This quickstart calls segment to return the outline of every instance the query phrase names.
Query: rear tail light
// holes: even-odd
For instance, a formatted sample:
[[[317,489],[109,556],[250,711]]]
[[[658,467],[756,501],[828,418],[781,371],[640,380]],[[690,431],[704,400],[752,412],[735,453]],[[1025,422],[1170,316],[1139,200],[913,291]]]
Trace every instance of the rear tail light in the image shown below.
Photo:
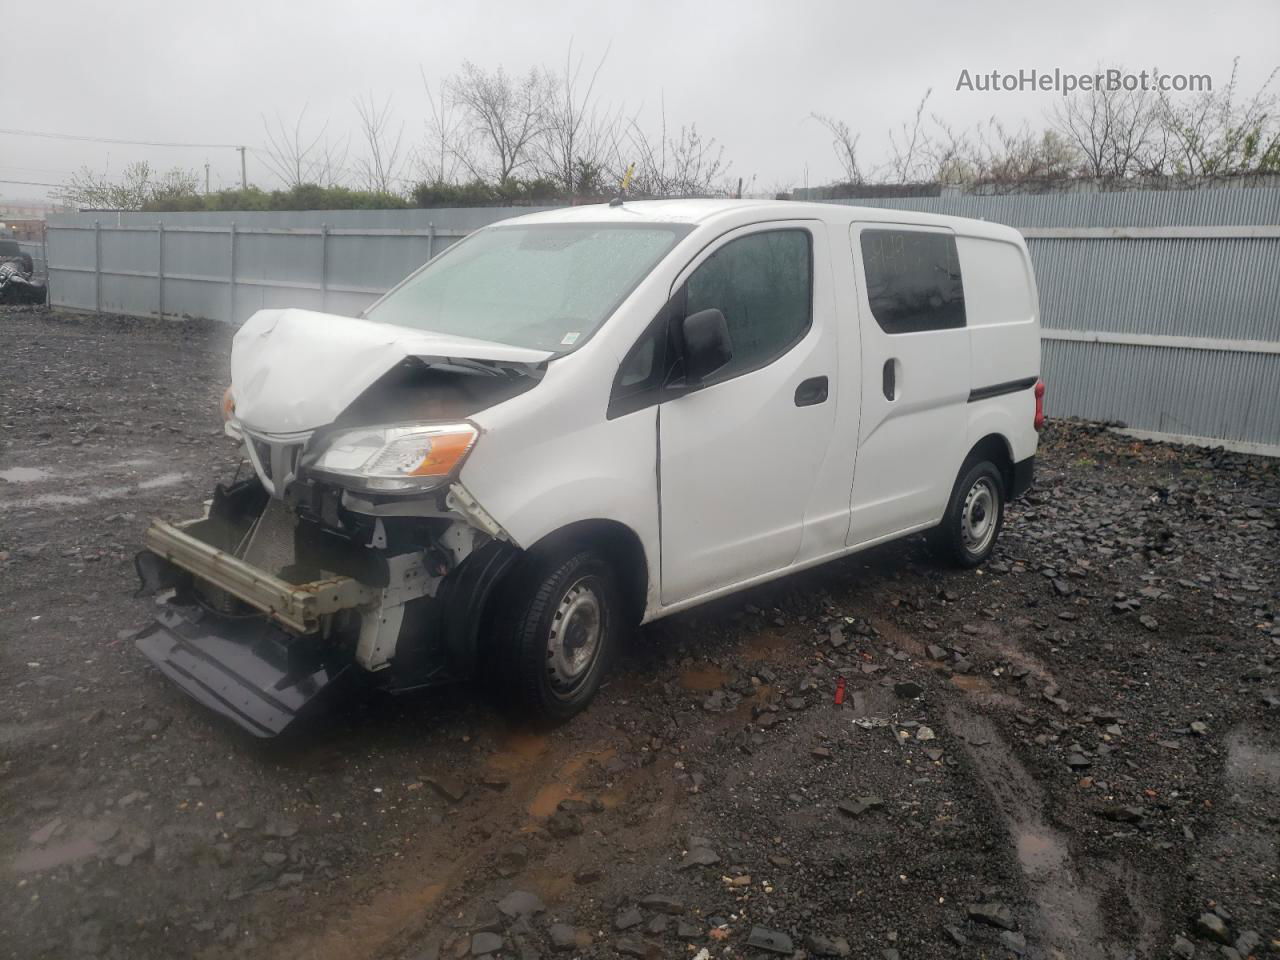
[[[1045,422],[1044,397],[1046,388],[1045,384],[1042,380],[1038,380],[1034,386],[1035,408],[1033,424],[1035,431],[1042,431]]]

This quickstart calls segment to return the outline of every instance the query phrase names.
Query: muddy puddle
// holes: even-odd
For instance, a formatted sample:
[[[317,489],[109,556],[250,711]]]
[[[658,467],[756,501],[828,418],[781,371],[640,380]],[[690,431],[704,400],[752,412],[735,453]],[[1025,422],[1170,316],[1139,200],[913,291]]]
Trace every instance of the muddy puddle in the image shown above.
[[[1246,790],[1275,795],[1280,792],[1280,751],[1263,745],[1246,730],[1233,731],[1227,742],[1226,774],[1232,783]]]
[[[786,656],[796,650],[796,639],[785,631],[768,628],[748,638],[743,645],[743,659],[747,661],[772,661]]]
[[[1101,918],[1099,892],[1092,888],[1074,864],[1064,837],[1046,822],[1041,788],[1016,757],[991,720],[952,707],[946,714],[947,727],[961,742],[1009,832],[1016,858],[1036,907],[1036,915],[1028,927],[1028,958],[1071,958],[1075,960],[1117,960],[1131,955],[1131,947],[1107,930]]]
[[[0,471],[0,482],[17,484],[38,482],[52,478],[55,474],[38,467],[15,467]]]
[[[43,872],[98,856],[101,851],[99,844],[89,837],[84,836],[23,851],[12,862],[12,870],[18,874]]]
[[[0,511],[57,507],[79,506],[106,500],[127,498],[142,492],[175,486],[187,480],[188,474],[180,472],[168,472],[128,485],[91,485],[82,492],[70,493],[55,492],[43,493],[8,501],[0,501]]]
[[[730,677],[727,672],[711,664],[698,664],[681,670],[679,674],[679,684],[683,689],[693,692],[709,692],[719,689],[729,683]]]

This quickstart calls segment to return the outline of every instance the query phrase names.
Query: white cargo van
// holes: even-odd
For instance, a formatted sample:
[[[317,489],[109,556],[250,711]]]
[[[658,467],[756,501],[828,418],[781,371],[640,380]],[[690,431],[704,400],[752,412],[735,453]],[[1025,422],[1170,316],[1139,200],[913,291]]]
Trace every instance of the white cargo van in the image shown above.
[[[262,737],[277,733],[341,676],[365,674],[394,692],[478,675],[507,684],[512,699],[550,717],[569,717],[590,701],[624,629],[896,537],[926,530],[943,555],[967,567],[984,561],[999,534],[1006,502],[1029,487],[1043,413],[1037,292],[1024,242],[1015,230],[986,222],[854,206],[776,202],[691,200],[610,203],[525,216],[481,229],[425,265],[355,319],[292,309],[259,311],[235,335],[225,412],[227,433],[242,443],[249,475],[216,490],[205,517],[184,524],[152,523],[137,566],[146,591],[167,593],[156,624],[137,641],[154,663],[192,695]]]

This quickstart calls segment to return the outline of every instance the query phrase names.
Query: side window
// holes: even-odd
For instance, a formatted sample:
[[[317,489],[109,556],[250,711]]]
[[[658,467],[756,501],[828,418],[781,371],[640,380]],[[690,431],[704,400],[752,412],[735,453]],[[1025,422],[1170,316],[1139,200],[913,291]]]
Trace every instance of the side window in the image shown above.
[[[623,359],[615,376],[606,415],[609,420],[651,405],[659,400],[668,372],[669,344],[673,304],[669,303],[659,313]]]
[[[783,229],[750,234],[727,243],[701,264],[685,283],[685,316],[710,308],[718,308],[725,316],[733,347],[733,359],[715,379],[722,381],[769,364],[801,339],[812,323],[812,246],[809,231],[798,229]]]
[[[861,232],[861,249],[871,312],[885,333],[894,334],[961,328],[966,324],[964,293],[955,237],[949,234],[885,229],[866,229]]]

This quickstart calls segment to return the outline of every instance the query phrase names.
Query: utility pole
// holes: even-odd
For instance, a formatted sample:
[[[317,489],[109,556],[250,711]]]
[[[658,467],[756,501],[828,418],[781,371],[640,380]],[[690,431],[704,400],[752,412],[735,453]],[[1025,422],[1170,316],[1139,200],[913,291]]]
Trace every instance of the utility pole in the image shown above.
[[[206,161],[204,165],[206,175],[205,190],[206,196],[210,191],[210,164]]]
[[[240,154],[242,181],[242,190],[247,190],[246,161],[246,146],[240,146],[236,148]]]

